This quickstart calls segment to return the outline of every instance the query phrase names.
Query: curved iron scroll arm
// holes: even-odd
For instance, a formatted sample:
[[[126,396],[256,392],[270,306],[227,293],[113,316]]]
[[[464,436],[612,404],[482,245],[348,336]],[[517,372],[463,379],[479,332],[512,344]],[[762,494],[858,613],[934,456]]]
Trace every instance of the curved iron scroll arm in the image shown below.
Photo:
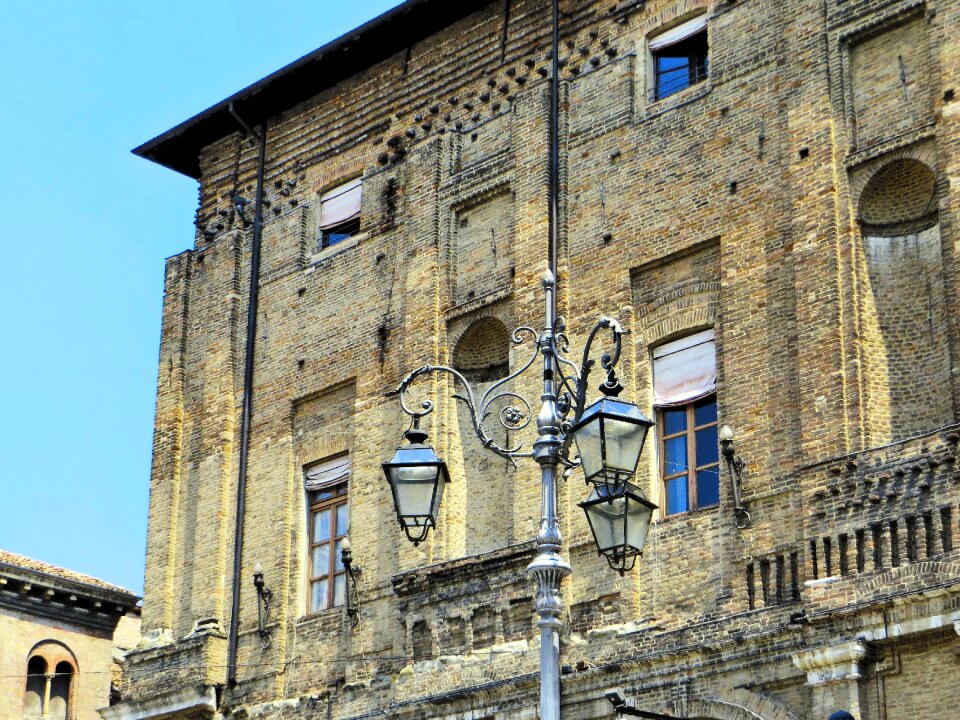
[[[486,432],[484,424],[493,412],[491,408],[496,403],[506,400],[512,401],[503,406],[497,414],[500,425],[508,430],[517,431],[528,427],[534,416],[529,402],[515,391],[501,390],[503,386],[521,375],[531,367],[541,352],[548,353],[555,359],[560,393],[557,404],[565,434],[560,460],[566,467],[576,467],[580,462],[569,458],[570,436],[565,432],[581,418],[586,406],[589,376],[597,361],[591,358],[594,343],[601,331],[610,330],[613,344],[611,351],[604,351],[599,360],[601,367],[607,371],[607,378],[599,387],[607,395],[616,395],[623,389],[615,375],[615,367],[622,354],[622,337],[626,332],[620,323],[613,318],[602,317],[589,334],[579,368],[565,356],[570,346],[560,319],[556,333],[541,336],[532,328],[524,326],[515,330],[511,338],[514,345],[522,345],[528,339],[534,340],[533,352],[517,370],[492,384],[478,399],[474,388],[461,372],[452,367],[439,365],[425,365],[411,372],[390,395],[398,395],[402,410],[413,418],[414,425],[434,410],[434,402],[427,400],[420,402],[419,409],[413,410],[408,402],[407,393],[411,385],[422,376],[438,373],[445,373],[451,376],[460,387],[452,396],[464,404],[469,411],[473,429],[483,446],[515,463],[516,458],[533,456],[532,451],[522,451],[522,443],[512,447],[504,447],[495,442]],[[572,419],[566,419],[572,410]]]
[[[519,394],[510,390],[498,391],[506,384],[525,372],[535,361],[541,350],[536,331],[529,327],[520,327],[513,332],[512,341],[516,346],[525,343],[524,335],[528,335],[535,341],[532,354],[516,371],[492,384],[477,401],[474,389],[462,373],[452,367],[425,365],[411,372],[391,395],[398,394],[402,410],[412,417],[415,423],[434,410],[434,404],[430,400],[420,402],[420,410],[412,410],[407,403],[406,393],[414,381],[421,376],[437,373],[445,373],[453,377],[463,390],[452,395],[468,408],[473,428],[484,447],[516,464],[514,458],[534,456],[531,451],[522,451],[522,444],[511,447],[502,447],[489,436],[484,428],[484,423],[492,413],[491,406],[503,400],[513,400],[498,411],[498,420],[504,429],[516,431],[526,428],[534,417],[529,402]]]
[[[561,384],[569,394],[566,411],[573,410],[572,425],[581,419],[586,404],[589,376],[596,362],[591,356],[594,342],[601,332],[610,329],[613,343],[612,352],[604,351],[600,358],[601,367],[607,371],[607,379],[599,388],[606,394],[616,395],[623,389],[615,375],[615,367],[622,355],[622,336],[628,333],[617,320],[609,317],[602,317],[590,332],[584,349],[579,371],[571,361],[564,357],[567,347],[567,337],[562,331],[555,336],[551,351],[558,362],[558,372]],[[568,377],[562,370],[563,365],[573,370],[573,377]]]
[[[601,367],[607,371],[607,378],[599,389],[607,395],[617,395],[623,388],[616,377],[615,366],[622,355],[622,336],[627,332],[617,320],[609,317],[602,317],[591,330],[584,348],[581,364],[578,370],[575,364],[564,356],[568,349],[568,341],[561,321],[559,330],[553,339],[550,351],[557,361],[557,371],[560,386],[563,390],[558,400],[558,409],[563,417],[564,439],[559,458],[569,469],[580,465],[579,459],[570,459],[570,446],[572,439],[567,430],[579,421],[583,414],[587,400],[589,375],[596,362],[591,356],[595,340],[602,331],[610,329],[613,343],[612,353],[604,351],[600,358]],[[574,415],[570,420],[565,419],[572,409]],[[572,375],[564,373],[564,365],[571,371]]]

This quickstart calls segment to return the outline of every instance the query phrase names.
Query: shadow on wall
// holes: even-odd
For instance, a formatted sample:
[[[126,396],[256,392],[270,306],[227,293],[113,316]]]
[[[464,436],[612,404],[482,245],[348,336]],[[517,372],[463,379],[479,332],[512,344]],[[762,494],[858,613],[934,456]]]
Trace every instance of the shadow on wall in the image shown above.
[[[512,523],[509,487],[511,477],[509,461],[486,450],[476,436],[467,410],[459,402],[456,408],[465,479],[465,553],[469,555],[483,553],[507,546],[512,542]],[[478,400],[493,384],[509,375],[511,339],[506,327],[498,318],[486,317],[477,320],[464,332],[454,348],[452,357],[453,365],[473,386]],[[501,427],[496,416],[502,407],[495,403],[492,414],[484,425],[490,437],[501,446],[507,446],[511,440],[508,431]],[[510,390],[510,383],[502,387],[498,391]]]
[[[864,300],[867,331],[864,344],[869,378],[871,439],[874,444],[898,441],[927,432],[951,422],[952,402],[950,388],[950,361],[947,316],[935,173],[922,162],[907,158],[888,163],[871,177],[861,194],[858,214],[864,241],[869,292]]]

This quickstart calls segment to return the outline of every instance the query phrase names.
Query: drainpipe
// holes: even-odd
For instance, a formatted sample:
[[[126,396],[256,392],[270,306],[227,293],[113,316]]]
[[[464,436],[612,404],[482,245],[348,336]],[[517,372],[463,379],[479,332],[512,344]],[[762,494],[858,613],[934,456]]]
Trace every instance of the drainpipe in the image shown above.
[[[228,666],[227,683],[230,688],[236,685],[242,560],[247,472],[251,424],[253,380],[257,325],[262,225],[263,189],[266,143],[266,122],[261,124],[259,134],[253,132],[237,115],[231,104],[230,110],[245,129],[259,141],[259,146],[250,272],[250,283],[247,312],[247,324],[243,386],[243,399],[240,434],[240,450],[237,491],[232,583],[232,599],[228,645]]]

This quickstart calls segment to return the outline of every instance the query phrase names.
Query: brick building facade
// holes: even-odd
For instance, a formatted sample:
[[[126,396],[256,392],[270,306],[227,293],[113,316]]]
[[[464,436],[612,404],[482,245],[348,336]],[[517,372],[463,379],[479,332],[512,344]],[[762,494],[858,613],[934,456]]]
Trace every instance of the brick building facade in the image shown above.
[[[685,718],[789,720],[849,710],[858,720],[953,717],[960,609],[960,468],[960,323],[956,272],[960,101],[954,97],[960,69],[960,4],[954,0],[570,0],[562,4],[562,163],[560,301],[575,351],[600,313],[614,315],[631,331],[622,361],[626,395],[659,419],[641,460],[637,484],[662,508],[636,570],[620,578],[598,556],[578,503],[587,494],[577,471],[561,484],[561,519],[572,576],[564,586],[563,717],[612,718],[605,691],[618,686],[638,708]],[[531,584],[525,574],[539,515],[539,477],[534,463],[514,467],[481,451],[444,378],[419,386],[438,406],[428,429],[452,476],[437,529],[417,548],[403,539],[381,471],[407,423],[388,392],[417,365],[452,364],[477,383],[489,383],[521,365],[530,346],[512,343],[512,328],[542,322],[540,277],[546,266],[548,3],[537,0],[412,0],[159,137],[135,151],[201,183],[194,247],[167,261],[149,527],[143,644],[127,657],[123,699],[104,718],[441,718],[510,720],[536,717],[537,653]],[[695,397],[670,403],[660,381],[682,369],[696,346],[716,378]],[[732,479],[716,448],[717,424],[734,426],[748,526],[734,513]],[[359,623],[348,619],[337,538],[349,535],[358,568]],[[262,635],[252,577],[259,563],[272,594]],[[263,140],[262,241],[254,251],[260,136]],[[520,377],[510,388],[535,400],[536,378]],[[244,443],[244,399],[249,403],[249,443]]]
[[[95,578],[6,551],[0,550],[0,712],[0,720],[99,720],[98,710],[117,698],[120,686],[121,656],[138,645],[140,622],[139,598],[127,590]]]

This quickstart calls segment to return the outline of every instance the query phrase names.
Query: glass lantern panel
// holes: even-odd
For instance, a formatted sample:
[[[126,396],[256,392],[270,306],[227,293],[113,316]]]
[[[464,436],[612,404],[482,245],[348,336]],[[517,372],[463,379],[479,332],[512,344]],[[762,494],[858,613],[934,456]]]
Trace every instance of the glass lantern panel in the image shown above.
[[[697,471],[697,503],[699,507],[704,507],[719,504],[720,500],[719,485],[719,466],[708,469]]]
[[[313,542],[323,542],[329,540],[330,536],[330,531],[331,511],[327,509],[316,513],[314,516],[313,537]]]
[[[433,503],[431,510],[431,518],[432,516],[435,520],[439,515],[440,506],[445,485],[445,476],[438,470],[436,484],[436,489],[434,494]]]
[[[601,551],[622,545],[625,539],[624,526],[624,517],[626,510],[626,499],[621,497],[609,502],[600,502],[588,508],[588,516],[595,534],[598,546]]]
[[[642,449],[646,431],[644,426],[607,417],[603,419],[605,446],[606,453],[605,464],[608,468],[612,468],[630,473],[634,472]]]
[[[413,519],[427,517],[431,512],[435,486],[438,470],[434,465],[394,468],[394,486],[399,514],[406,518],[410,518],[407,523],[417,525],[423,523]]]
[[[652,508],[634,499],[628,499],[628,514],[626,528],[626,543],[641,552],[645,544],[653,513]]]
[[[601,421],[599,417],[594,417],[591,421],[577,430],[573,434],[582,463],[585,475],[589,478],[602,470]]]

